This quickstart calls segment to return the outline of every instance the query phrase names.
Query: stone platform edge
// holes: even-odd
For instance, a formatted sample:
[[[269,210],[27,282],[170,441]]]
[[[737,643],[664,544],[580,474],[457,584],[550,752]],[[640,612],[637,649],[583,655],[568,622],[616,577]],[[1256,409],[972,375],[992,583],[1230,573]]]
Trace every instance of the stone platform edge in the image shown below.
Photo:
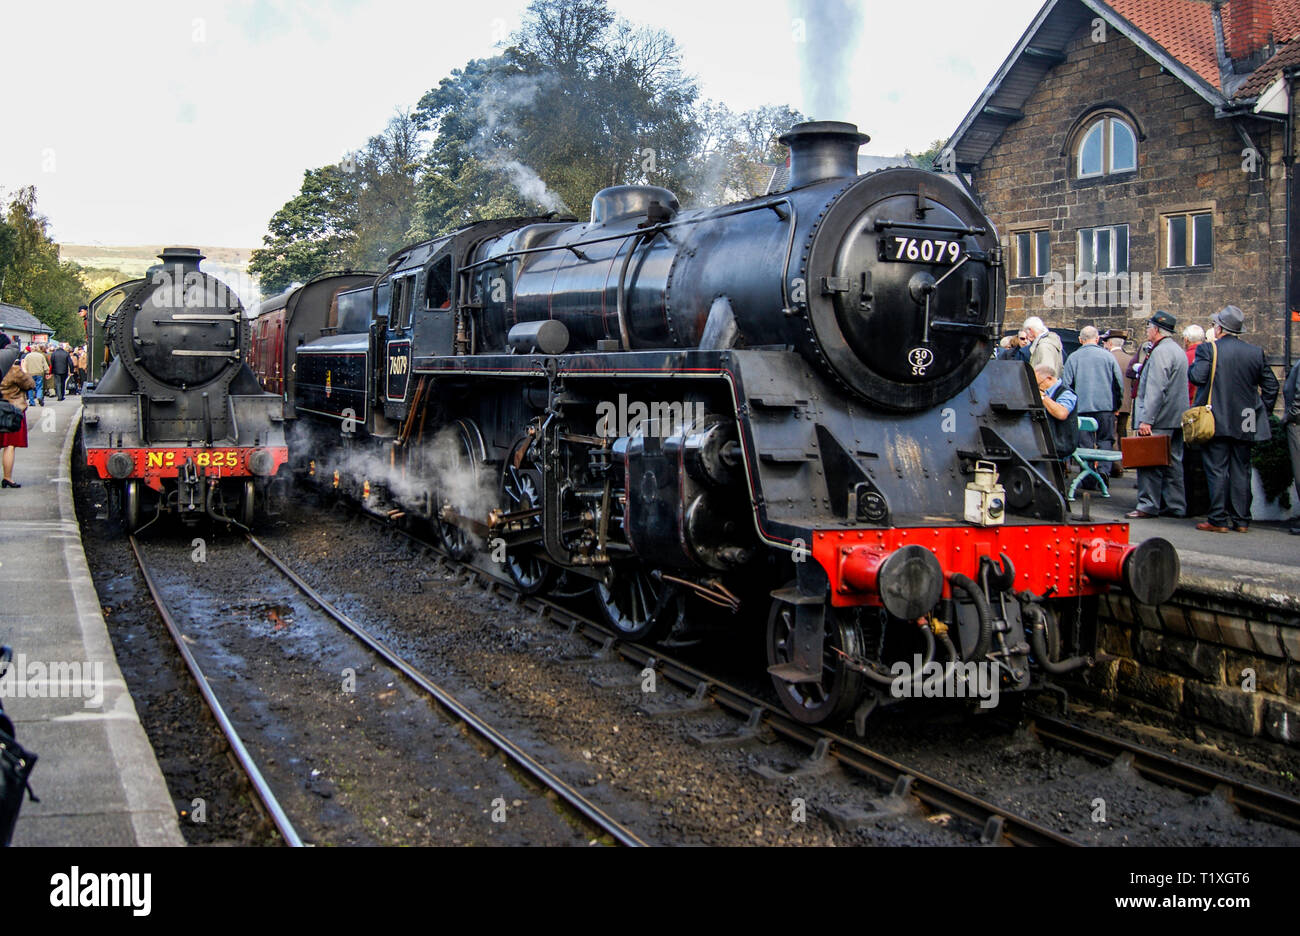
[[[123,789],[137,845],[149,847],[185,845],[173,802],[155,755],[129,693],[122,693],[112,713],[105,713],[104,725],[114,761],[115,770]],[[74,505],[71,456],[80,422],[80,405],[69,422],[60,457],[61,476],[55,478],[60,519],[66,528],[76,529],[76,538],[64,538],[63,553],[69,582],[88,659],[104,660],[106,681],[125,682],[116,658],[85,554],[83,540]]]
[[[1237,573],[1236,577],[1228,578],[1198,569],[1191,569],[1183,572],[1175,599],[1187,595],[1233,602],[1243,602],[1278,615],[1288,616],[1296,620],[1296,624],[1300,626],[1300,594],[1285,591],[1286,584],[1271,585],[1256,581],[1257,576]]]

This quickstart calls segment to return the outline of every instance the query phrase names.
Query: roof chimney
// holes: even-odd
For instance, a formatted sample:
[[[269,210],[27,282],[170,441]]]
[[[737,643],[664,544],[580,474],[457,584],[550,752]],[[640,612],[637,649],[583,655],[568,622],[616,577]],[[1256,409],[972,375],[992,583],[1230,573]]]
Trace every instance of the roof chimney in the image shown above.
[[[1229,0],[1226,6],[1225,27],[1226,50],[1237,74],[1253,71],[1274,53],[1274,22],[1270,0]]]

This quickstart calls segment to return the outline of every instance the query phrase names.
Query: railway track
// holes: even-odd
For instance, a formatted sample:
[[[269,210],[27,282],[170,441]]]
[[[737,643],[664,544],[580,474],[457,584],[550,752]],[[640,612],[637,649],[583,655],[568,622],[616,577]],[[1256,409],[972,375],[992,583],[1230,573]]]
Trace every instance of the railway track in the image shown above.
[[[261,541],[246,533],[246,543],[330,619],[449,714],[565,804],[572,813],[620,845],[634,847],[647,845],[642,838],[618,821],[465,704],[318,593]],[[305,843],[242,739],[193,653],[165,600],[138,542],[133,536],[128,538],[135,558],[163,622],[196,683],[200,693],[222,731],[237,762],[256,795],[260,807],[272,821],[287,845],[301,846]]]
[[[895,797],[911,796],[930,814],[948,813],[980,829],[980,841],[985,844],[1071,847],[1080,843],[1045,826],[892,759],[836,732],[796,721],[777,706],[663,653],[660,649],[624,641],[604,625],[556,601],[538,596],[525,596],[509,582],[467,562],[455,560],[438,547],[401,528],[365,513],[363,514],[420,549],[430,551],[441,562],[484,589],[508,597],[514,605],[572,634],[589,639],[600,656],[616,655],[642,671],[647,668],[690,694],[693,703],[682,711],[690,712],[700,705],[709,705],[744,720],[733,740],[743,741],[766,730],[810,753],[802,769],[815,772],[827,764],[838,764],[849,772],[886,786]]]
[[[621,845],[636,847],[648,844],[535,758],[383,642],[333,605],[292,570],[272,551],[253,535],[246,534],[247,541],[282,574],[333,620],[433,699],[516,765],[562,799],[567,805]]]
[[[157,611],[192,677],[203,700],[226,739],[233,757],[246,778],[263,813],[272,821],[287,846],[303,847],[303,841],[230,719],[194,655],[187,646],[185,639],[158,587],[151,570],[134,535],[128,535],[128,541]]]
[[[606,626],[557,601],[538,596],[523,596],[510,581],[476,565],[449,557],[441,548],[379,517],[364,515],[422,549],[432,551],[445,566],[461,571],[466,581],[509,598],[515,605],[576,636],[586,637],[603,657],[615,655],[641,670],[648,667],[691,695],[694,703],[708,703],[745,721],[736,738],[756,737],[764,728],[809,752],[808,768],[812,769],[828,760],[891,788],[895,794],[911,794],[928,812],[947,812],[980,828],[982,843],[1003,842],[1014,845],[1078,846],[1080,842],[890,758],[841,733],[795,721],[783,709],[670,656],[659,649],[624,641]],[[1042,743],[1097,761],[1123,760],[1147,780],[1198,796],[1215,793],[1245,816],[1300,831],[1300,798],[1296,798],[1062,718],[1025,709],[1029,726]]]
[[[1034,712],[1027,712],[1030,727],[1045,744],[1072,751],[1096,760],[1124,760],[1138,773],[1152,781],[1197,795],[1216,793],[1245,815],[1291,829],[1300,830],[1300,799],[1243,780],[1055,716]]]

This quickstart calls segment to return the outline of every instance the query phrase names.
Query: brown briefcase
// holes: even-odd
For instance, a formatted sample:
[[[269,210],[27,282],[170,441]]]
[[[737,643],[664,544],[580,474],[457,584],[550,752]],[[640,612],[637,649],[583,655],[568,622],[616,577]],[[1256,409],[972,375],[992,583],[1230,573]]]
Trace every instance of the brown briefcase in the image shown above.
[[[1148,436],[1129,436],[1120,438],[1120,446],[1122,458],[1121,466],[1125,469],[1147,467],[1167,467],[1170,463],[1171,456],[1170,435],[1154,435]]]

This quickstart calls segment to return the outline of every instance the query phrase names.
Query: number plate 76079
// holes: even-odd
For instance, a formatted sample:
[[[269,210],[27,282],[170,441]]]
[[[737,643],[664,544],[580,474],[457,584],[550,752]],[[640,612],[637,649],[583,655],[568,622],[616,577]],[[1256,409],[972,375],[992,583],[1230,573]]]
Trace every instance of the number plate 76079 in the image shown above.
[[[887,261],[926,264],[953,265],[960,261],[962,254],[962,244],[958,241],[939,238],[911,237],[896,235],[891,235],[885,238],[882,259]]]

